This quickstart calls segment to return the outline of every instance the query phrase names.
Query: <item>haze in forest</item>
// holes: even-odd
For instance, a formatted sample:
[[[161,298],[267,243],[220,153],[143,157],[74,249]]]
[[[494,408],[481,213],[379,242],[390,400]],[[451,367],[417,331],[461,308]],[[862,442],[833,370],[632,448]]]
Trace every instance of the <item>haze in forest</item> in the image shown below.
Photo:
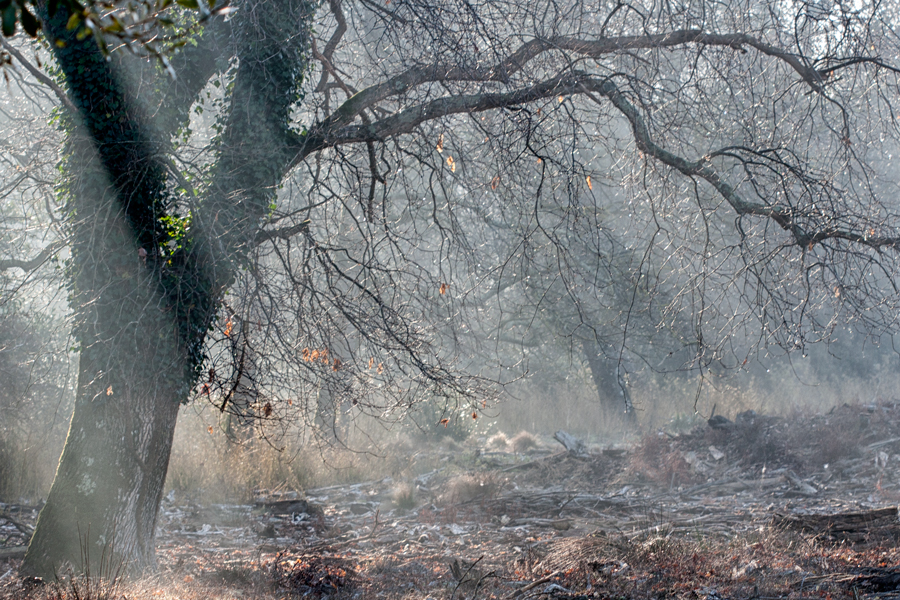
[[[27,2],[15,12],[23,27],[32,8],[45,27],[37,38],[3,36],[5,85],[0,98],[0,503],[46,503],[23,570],[45,577],[81,547],[79,519],[96,523],[83,543],[105,547],[137,571],[153,566],[156,515],[164,495],[244,500],[260,489],[305,488],[382,476],[410,476],[408,458],[435,446],[473,453],[524,431],[546,439],[560,429],[599,445],[623,445],[660,430],[685,431],[717,415],[782,414],[893,399],[900,377],[893,339],[898,325],[897,260],[900,236],[897,199],[896,55],[891,6],[842,11],[811,2],[757,1],[632,7],[613,2],[480,3],[404,0],[376,6],[369,1],[252,1],[213,11],[173,6],[174,21],[116,25],[110,13],[75,12],[63,1],[53,15]],[[174,37],[155,37],[142,27],[160,27]]]

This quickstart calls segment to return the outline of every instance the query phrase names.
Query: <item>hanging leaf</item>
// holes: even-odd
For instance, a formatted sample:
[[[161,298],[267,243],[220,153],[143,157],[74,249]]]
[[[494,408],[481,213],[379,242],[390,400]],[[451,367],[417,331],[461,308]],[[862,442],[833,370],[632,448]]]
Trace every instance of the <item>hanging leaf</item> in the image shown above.
[[[213,433],[213,428],[212,426],[208,426],[207,429],[208,432],[211,436]]]
[[[456,165],[454,160],[452,156],[448,156],[447,160],[447,164],[449,165],[451,172],[455,172],[456,168]]]
[[[475,420],[477,419],[477,412],[475,412],[473,411],[472,415],[472,419]]]
[[[440,295],[445,295],[449,287],[449,284],[443,283],[441,283],[439,290]]]
[[[231,319],[227,319],[224,330],[224,334],[226,337],[230,337],[230,335],[233,329],[233,323]]]
[[[374,367],[374,358],[370,358],[368,364],[368,368],[371,369]]]
[[[449,422],[449,418],[444,418],[440,420],[440,424],[443,424],[445,428],[448,426]]]
[[[444,145],[444,136],[442,132],[439,137],[439,139],[436,146],[436,150],[440,153],[444,152],[443,151]]]
[[[589,174],[586,178],[586,182],[588,186],[588,188],[592,191],[593,188],[592,187],[591,177]]]
[[[341,367],[342,366],[342,362],[338,358],[334,358],[332,369],[334,371],[338,371]]]
[[[498,176],[494,176],[491,181],[491,189],[494,190],[497,188],[500,182],[500,179],[499,174]]]

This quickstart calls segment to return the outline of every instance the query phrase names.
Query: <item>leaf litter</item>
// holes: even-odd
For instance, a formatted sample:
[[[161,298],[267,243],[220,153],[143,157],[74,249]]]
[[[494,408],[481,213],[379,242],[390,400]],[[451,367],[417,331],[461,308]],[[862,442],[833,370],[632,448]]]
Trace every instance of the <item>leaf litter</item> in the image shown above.
[[[400,482],[391,478],[296,492],[259,490],[251,505],[203,505],[166,498],[157,532],[159,573],[121,586],[119,592],[126,598],[360,598],[456,600],[460,599],[723,598],[878,598],[900,595],[900,521],[897,507],[900,497],[900,403],[884,402],[870,405],[843,405],[824,415],[766,416],[747,411],[729,419],[721,415],[685,434],[652,433],[629,447],[590,447],[578,454],[567,452],[548,438],[521,452],[471,450],[446,456],[445,467]],[[0,504],[0,537],[6,550],[21,546],[39,508]],[[15,573],[21,557],[0,558],[0,598],[69,598],[51,585],[28,591]],[[404,486],[402,507],[397,500],[399,486]]]

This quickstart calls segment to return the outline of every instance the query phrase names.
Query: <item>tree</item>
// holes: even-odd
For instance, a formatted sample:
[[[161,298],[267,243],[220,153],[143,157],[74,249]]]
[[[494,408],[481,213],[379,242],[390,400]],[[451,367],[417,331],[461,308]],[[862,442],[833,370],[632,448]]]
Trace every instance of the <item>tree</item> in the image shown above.
[[[70,5],[40,14],[65,88],[70,117],[63,189],[67,204],[72,304],[80,358],[76,403],[65,451],[23,567],[27,573],[49,575],[67,561],[79,567],[82,546],[139,570],[153,566],[153,535],[178,409],[194,392],[223,399],[248,374],[223,351],[236,326],[251,323],[240,344],[252,345],[263,393],[254,408],[262,419],[283,413],[292,389],[320,386],[355,410],[391,416],[426,391],[459,400],[478,397],[480,377],[509,365],[473,365],[460,359],[466,332],[483,318],[507,308],[502,292],[516,285],[528,287],[532,312],[544,310],[538,290],[562,289],[574,306],[592,296],[581,287],[594,285],[610,236],[636,260],[631,289],[672,332],[677,314],[689,315],[693,365],[746,360],[745,341],[801,348],[848,319],[881,334],[896,328],[898,223],[890,175],[897,134],[894,104],[898,71],[883,58],[896,56],[893,7],[785,2],[672,3],[492,2],[398,0],[384,5],[366,0],[332,0],[319,12],[302,0],[246,0],[229,19],[210,16],[196,38],[169,59],[173,80],[159,64],[113,54],[112,60],[72,22]],[[195,131],[190,112],[205,108],[216,114],[213,131]],[[483,245],[493,229],[505,230],[508,245]],[[606,186],[614,211],[593,192]],[[487,292],[503,301],[485,310]],[[242,288],[236,306],[225,295]]]

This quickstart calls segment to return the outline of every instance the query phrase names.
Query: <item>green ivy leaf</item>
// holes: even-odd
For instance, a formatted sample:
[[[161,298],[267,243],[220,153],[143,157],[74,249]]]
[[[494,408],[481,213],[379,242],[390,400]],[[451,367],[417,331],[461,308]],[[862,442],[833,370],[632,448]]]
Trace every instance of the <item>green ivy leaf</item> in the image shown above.
[[[81,15],[78,13],[72,13],[67,22],[66,27],[67,31],[71,31],[77,28],[81,22]]]

